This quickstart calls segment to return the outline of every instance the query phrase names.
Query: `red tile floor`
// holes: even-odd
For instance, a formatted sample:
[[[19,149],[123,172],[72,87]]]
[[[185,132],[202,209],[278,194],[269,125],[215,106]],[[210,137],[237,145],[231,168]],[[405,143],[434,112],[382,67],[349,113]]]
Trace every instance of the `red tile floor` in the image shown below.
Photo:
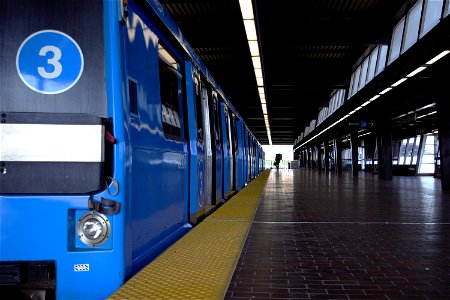
[[[355,179],[349,171],[339,175],[300,168],[299,170],[272,170],[248,237],[226,295],[225,299],[450,299],[450,194],[441,192],[440,180],[430,177],[394,177],[392,181],[379,180],[376,175],[360,173]]]

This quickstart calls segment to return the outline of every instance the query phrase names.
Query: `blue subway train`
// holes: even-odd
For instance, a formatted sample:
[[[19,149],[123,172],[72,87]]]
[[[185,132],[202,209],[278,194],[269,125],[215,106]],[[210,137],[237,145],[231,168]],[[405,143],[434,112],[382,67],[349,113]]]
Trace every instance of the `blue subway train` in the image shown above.
[[[263,171],[264,153],[261,146],[188,43],[161,4],[155,0],[49,1],[18,0],[2,2],[0,34],[0,115],[0,294],[21,299],[102,299],[114,292],[126,281],[211,212]]]

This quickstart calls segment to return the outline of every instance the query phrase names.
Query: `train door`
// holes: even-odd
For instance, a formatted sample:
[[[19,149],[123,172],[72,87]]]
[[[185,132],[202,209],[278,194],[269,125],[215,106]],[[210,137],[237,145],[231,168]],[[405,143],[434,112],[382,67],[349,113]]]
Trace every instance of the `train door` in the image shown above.
[[[232,172],[231,183],[231,187],[233,191],[237,191],[238,190],[237,186],[238,168],[237,158],[238,154],[237,135],[237,131],[236,116],[230,111],[229,116],[230,122],[229,120],[230,130],[231,149],[232,157],[232,164],[231,168]]]
[[[247,167],[248,163],[247,158],[247,150],[248,152],[247,145],[247,140],[246,136],[247,134],[247,130],[245,126],[243,124],[242,132],[243,158],[243,181],[244,185],[248,182],[247,175]],[[242,121],[241,122],[242,124]]]
[[[204,151],[205,159],[205,180],[204,191],[207,211],[213,207],[214,203],[212,189],[213,191],[213,170],[212,149],[212,145],[210,115],[209,100],[207,86],[201,81],[201,106],[203,121],[203,127],[205,147]]]
[[[244,170],[244,128],[242,120],[235,118],[236,122],[236,149],[237,147],[236,156],[236,168],[237,176],[236,181],[237,189],[239,190],[245,185]]]
[[[205,184],[205,144],[204,125],[202,105],[201,85],[200,76],[197,71],[193,68],[192,64],[188,61],[186,70],[187,84],[187,102],[189,118],[188,122],[190,141],[190,200],[189,204],[190,220],[192,223],[196,223],[199,217],[205,213],[206,202],[204,190]],[[189,80],[193,77],[193,81]]]
[[[247,128],[245,132],[246,150],[246,158],[245,156],[246,162],[246,166],[245,170],[246,176],[246,181],[248,182],[251,180],[249,172],[250,168],[250,163],[251,165],[250,158],[250,147],[249,136],[249,132]]]
[[[122,33],[126,62],[125,79],[128,92],[126,109],[130,142],[127,152],[130,183],[129,216],[131,240],[125,243],[131,246],[132,273],[137,271],[157,255],[161,245],[171,242],[187,230],[188,194],[189,177],[188,168],[188,145],[185,134],[183,102],[184,86],[183,59],[170,42],[155,34],[139,6],[129,1],[129,17]]]
[[[257,151],[256,142],[254,138],[252,137],[252,171],[252,178],[255,178],[257,174],[256,172],[257,168]]]
[[[252,172],[251,174],[252,166],[252,150],[253,152],[251,137],[250,139],[250,134],[251,133],[247,132],[247,137],[246,135],[248,151],[247,160],[248,158],[247,171],[248,181],[251,181],[252,177]]]
[[[214,153],[215,157],[214,161],[215,169],[215,190],[214,194],[215,204],[217,204],[224,199],[223,190],[223,174],[224,170],[223,155],[222,129],[221,114],[221,109],[220,104],[217,93],[218,92],[212,91],[212,113],[214,128],[214,138],[215,142]]]
[[[222,117],[222,130],[223,136],[222,140],[223,146],[223,161],[224,165],[223,178],[223,190],[224,198],[227,199],[231,196],[232,192],[233,164],[233,155],[232,151],[231,138],[230,119],[228,106],[223,102],[221,102]]]

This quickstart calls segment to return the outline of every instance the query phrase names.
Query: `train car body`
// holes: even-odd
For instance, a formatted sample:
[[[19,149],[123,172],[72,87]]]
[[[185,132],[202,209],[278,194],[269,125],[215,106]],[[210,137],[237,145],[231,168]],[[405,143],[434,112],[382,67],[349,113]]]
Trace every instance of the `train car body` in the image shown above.
[[[255,148],[261,149],[238,113],[224,95],[159,2],[131,0],[126,5],[121,1],[42,1],[22,0],[2,2],[0,36],[2,43],[0,94],[0,140],[0,294],[15,297],[33,297],[38,294],[41,299],[103,299],[112,293],[128,279],[188,231],[200,220],[255,176],[256,168],[249,177],[250,162],[255,168]]]

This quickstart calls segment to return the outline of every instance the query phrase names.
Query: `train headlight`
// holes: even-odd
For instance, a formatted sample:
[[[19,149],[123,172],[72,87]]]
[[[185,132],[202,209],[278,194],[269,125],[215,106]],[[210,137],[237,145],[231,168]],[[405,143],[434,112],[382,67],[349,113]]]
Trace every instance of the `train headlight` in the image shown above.
[[[77,233],[80,240],[85,244],[89,246],[98,246],[104,243],[108,240],[111,233],[111,228],[110,223],[106,216],[100,213],[93,211],[85,213],[78,221],[77,228]]]

